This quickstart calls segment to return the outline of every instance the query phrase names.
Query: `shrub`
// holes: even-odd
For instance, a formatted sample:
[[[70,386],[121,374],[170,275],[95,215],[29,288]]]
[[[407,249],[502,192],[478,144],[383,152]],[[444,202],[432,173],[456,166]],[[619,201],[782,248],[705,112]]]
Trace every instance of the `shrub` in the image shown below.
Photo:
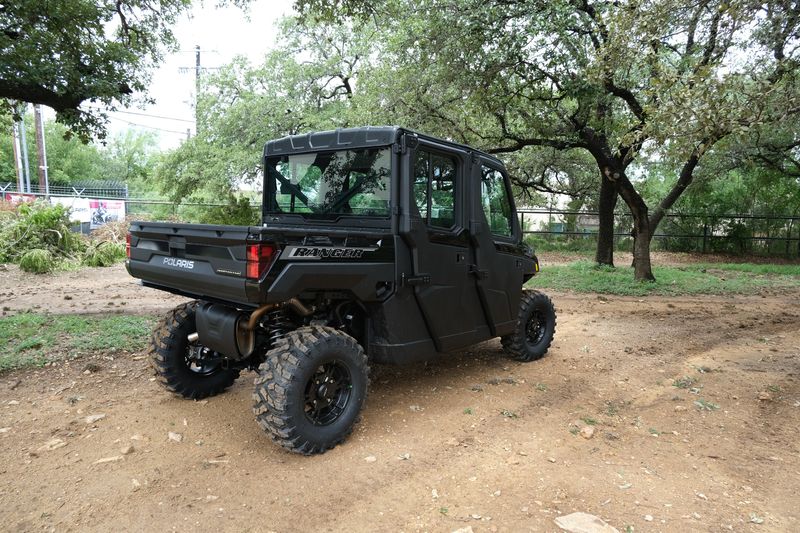
[[[60,205],[52,206],[44,202],[36,202],[32,204],[23,203],[16,207],[16,216],[0,216],[0,262],[19,262],[26,253],[33,250],[45,250],[50,254],[52,262],[56,263],[62,259],[76,257],[85,247],[82,237],[70,230],[69,209]]]
[[[205,224],[243,225],[242,226],[257,224],[259,220],[260,210],[256,207],[252,206],[248,198],[243,196],[238,198],[231,195],[227,199],[227,204],[223,206],[216,206],[208,208],[203,208],[198,217],[198,222]]]
[[[94,267],[107,267],[112,265],[125,259],[126,257],[125,245],[106,241],[96,243],[92,243],[88,246],[83,255],[82,262],[84,265]]]
[[[21,257],[19,261],[19,265],[21,269],[27,272],[38,273],[36,274],[51,272],[55,267],[57,262],[49,250],[45,249],[32,249],[25,252]]]

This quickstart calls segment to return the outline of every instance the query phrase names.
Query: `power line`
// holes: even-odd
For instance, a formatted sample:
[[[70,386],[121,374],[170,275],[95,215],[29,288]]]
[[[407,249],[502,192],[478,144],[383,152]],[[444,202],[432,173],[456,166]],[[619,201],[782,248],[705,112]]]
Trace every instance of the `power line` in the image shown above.
[[[170,133],[182,135],[183,136],[187,135],[187,131],[178,131],[155,127],[138,123],[131,122],[127,120],[121,118],[115,117],[108,117],[111,119],[119,121],[128,124],[128,125],[141,127],[154,130]]]
[[[186,119],[174,117],[170,117],[158,115],[128,111],[116,110],[118,111],[111,111],[114,113],[120,113],[139,116],[154,118],[176,121],[184,122],[193,124],[195,121],[192,119]]]
[[[88,106],[92,109],[101,110],[99,111],[114,113],[119,113],[140,116],[145,117],[177,121],[191,123],[196,122],[192,119],[187,119],[144,113],[130,111],[120,110],[108,110],[97,107]]]

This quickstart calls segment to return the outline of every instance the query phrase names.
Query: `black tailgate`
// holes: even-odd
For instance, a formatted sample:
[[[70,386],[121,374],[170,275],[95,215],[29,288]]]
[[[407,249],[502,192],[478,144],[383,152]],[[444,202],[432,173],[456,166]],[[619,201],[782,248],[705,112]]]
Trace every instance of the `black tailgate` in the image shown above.
[[[246,280],[246,245],[251,228],[244,226],[227,226],[192,224],[179,224],[152,222],[132,222],[130,230],[131,236],[130,258],[126,265],[131,275],[142,280],[144,284],[203,299],[214,299],[242,303],[253,303],[248,298],[249,291],[253,298],[258,298],[257,282]],[[253,228],[256,232],[261,228]]]

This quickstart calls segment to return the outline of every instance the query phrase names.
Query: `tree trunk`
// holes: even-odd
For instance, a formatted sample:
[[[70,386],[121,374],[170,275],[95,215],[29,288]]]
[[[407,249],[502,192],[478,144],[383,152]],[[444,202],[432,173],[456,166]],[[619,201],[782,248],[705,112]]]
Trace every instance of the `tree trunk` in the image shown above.
[[[639,281],[655,281],[652,271],[650,256],[650,244],[651,238],[650,225],[648,217],[648,208],[642,197],[637,192],[623,171],[618,171],[615,175],[614,184],[619,194],[625,202],[629,209],[633,218],[633,233],[634,237],[633,258],[633,263],[635,279]]]
[[[614,212],[618,195],[613,183],[601,173],[601,182],[599,202],[599,222],[597,246],[595,260],[597,264],[614,266],[613,260],[614,244]]]
[[[594,157],[602,174],[601,191],[602,198],[602,186],[607,181],[611,182],[617,194],[621,197],[628,207],[634,220],[634,271],[635,279],[641,281],[655,281],[652,271],[650,257],[650,235],[647,205],[625,174],[625,162],[613,154],[609,148],[607,139],[602,135],[597,136],[591,128],[585,128],[580,132],[586,142],[587,148]],[[613,234],[613,221],[610,225]]]

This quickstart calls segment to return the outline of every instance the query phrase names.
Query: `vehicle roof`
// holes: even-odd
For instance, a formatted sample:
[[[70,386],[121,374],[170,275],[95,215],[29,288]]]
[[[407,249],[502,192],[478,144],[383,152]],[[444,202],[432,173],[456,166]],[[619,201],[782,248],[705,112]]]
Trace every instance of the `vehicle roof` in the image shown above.
[[[475,153],[494,161],[501,163],[497,157],[469,146],[418,132],[398,126],[367,126],[354,128],[341,128],[334,130],[287,136],[279,139],[268,141],[265,146],[264,151],[265,157],[324,150],[336,150],[356,148],[366,148],[390,145],[396,142],[403,133],[410,133],[423,139],[455,148]]]

